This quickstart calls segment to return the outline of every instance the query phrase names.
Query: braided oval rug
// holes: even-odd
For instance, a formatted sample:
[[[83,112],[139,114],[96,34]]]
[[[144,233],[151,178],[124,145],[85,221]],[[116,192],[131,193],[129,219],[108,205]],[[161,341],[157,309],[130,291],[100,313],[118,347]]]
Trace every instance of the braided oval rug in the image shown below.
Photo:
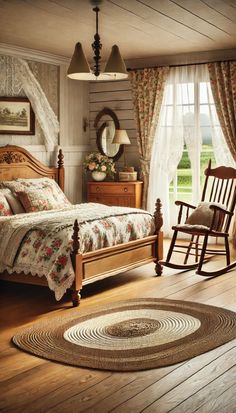
[[[118,302],[94,309],[92,312],[75,309],[70,310],[57,317],[35,323],[30,328],[24,328],[13,337],[14,344],[23,350],[40,357],[70,365],[117,371],[129,371],[149,369],[171,365],[191,358],[215,348],[231,340],[236,338],[236,313],[220,308],[192,302],[163,299],[145,298]]]

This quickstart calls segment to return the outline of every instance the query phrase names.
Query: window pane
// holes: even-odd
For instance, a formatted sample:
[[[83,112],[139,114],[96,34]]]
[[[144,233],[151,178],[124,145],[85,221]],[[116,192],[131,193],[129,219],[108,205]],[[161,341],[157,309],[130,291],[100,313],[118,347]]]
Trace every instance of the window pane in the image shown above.
[[[214,102],[211,89],[209,82],[202,82],[199,84],[200,92],[199,94],[200,104],[209,103],[214,103]]]
[[[164,102],[166,102],[163,104],[169,105],[173,105],[173,85],[169,84],[167,84],[165,90]]]
[[[208,103],[207,86],[207,84],[205,82],[201,82],[200,85],[200,97],[199,95],[200,100],[200,104],[207,103]]]
[[[203,145],[212,145],[212,130],[210,126],[205,126],[200,128],[201,132],[202,140]]]
[[[194,84],[192,83],[180,83],[182,84],[177,84],[176,93],[176,98],[177,104],[193,104],[194,102]]]
[[[211,141],[209,144],[204,144],[202,147],[201,155],[200,160],[201,170],[201,174],[200,178],[201,182],[201,186],[203,186],[205,178],[204,172],[208,165],[209,160],[211,159],[211,166],[214,167],[215,167],[216,164],[213,149]]]
[[[201,106],[200,104],[200,124],[206,125],[204,124],[210,125],[209,107],[209,105],[202,104]]]
[[[166,106],[165,121],[166,126],[171,126],[173,123],[173,106]]]
[[[170,192],[169,190],[170,198],[170,202],[174,202],[175,200],[174,193],[176,193],[176,198],[187,202],[191,201],[192,195],[192,184],[191,165],[187,150],[185,145],[185,148],[182,157],[178,166],[176,177],[171,183],[170,186]]]
[[[183,120],[183,124],[185,127],[189,126],[193,126],[194,124],[194,106],[192,105],[188,105],[183,107],[183,116],[184,114]]]

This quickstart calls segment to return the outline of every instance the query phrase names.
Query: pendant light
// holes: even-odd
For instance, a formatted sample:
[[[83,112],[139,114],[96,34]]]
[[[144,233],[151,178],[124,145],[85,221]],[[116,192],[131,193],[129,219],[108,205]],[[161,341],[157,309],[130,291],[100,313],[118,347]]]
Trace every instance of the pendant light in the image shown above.
[[[73,54],[67,74],[69,78],[79,80],[84,80],[88,81],[97,80],[115,80],[124,79],[128,77],[126,67],[117,45],[112,45],[112,50],[104,70],[105,71],[101,72],[100,65],[100,61],[101,57],[100,53],[102,46],[100,40],[100,36],[98,32],[98,14],[100,10],[97,6],[92,9],[96,14],[96,32],[94,36],[94,41],[91,45],[94,53],[93,60],[94,58],[94,65],[92,71],[90,68],[88,62],[82,48],[82,44],[78,42],[75,47],[74,54]]]

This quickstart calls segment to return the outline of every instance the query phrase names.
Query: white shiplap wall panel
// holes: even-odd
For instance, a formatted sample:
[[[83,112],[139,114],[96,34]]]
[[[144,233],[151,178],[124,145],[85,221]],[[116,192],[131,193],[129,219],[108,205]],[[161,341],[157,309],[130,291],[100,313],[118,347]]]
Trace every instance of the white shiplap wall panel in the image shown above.
[[[96,150],[96,132],[94,128],[94,121],[98,113],[105,107],[107,107],[115,112],[119,120],[121,129],[126,129],[132,145],[126,145],[125,148],[126,160],[129,165],[135,166],[136,170],[139,170],[140,165],[136,137],[136,126],[134,118],[134,114],[130,83],[128,79],[122,81],[108,82],[91,82],[90,85],[89,99],[90,137],[90,142],[92,150]],[[118,163],[118,165],[122,166],[124,161],[122,156]]]
[[[120,101],[130,100],[130,90],[124,90],[118,91],[120,90],[117,90],[113,91],[108,91],[102,92],[102,91],[90,93],[90,102],[102,102],[119,100]]]
[[[106,100],[108,101],[104,101],[90,102],[90,113],[96,112],[96,113],[103,109],[104,106],[111,107],[113,107],[115,111],[116,110],[133,110],[133,105],[132,100]]]

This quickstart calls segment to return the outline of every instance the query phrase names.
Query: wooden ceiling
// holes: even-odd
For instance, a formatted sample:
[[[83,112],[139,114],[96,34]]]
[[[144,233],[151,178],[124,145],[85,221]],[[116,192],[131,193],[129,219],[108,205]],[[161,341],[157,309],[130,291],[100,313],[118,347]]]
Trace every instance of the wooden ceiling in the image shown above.
[[[184,53],[204,51],[210,51],[236,48],[236,0],[103,0],[100,7],[99,22],[99,31],[103,45],[101,58],[106,59],[113,44],[117,44],[120,48],[122,54],[125,59],[146,58]],[[0,42],[47,52],[68,57],[72,55],[75,43],[80,41],[90,62],[92,58],[91,45],[95,31],[95,14],[92,10],[92,5],[89,0],[0,0]]]

